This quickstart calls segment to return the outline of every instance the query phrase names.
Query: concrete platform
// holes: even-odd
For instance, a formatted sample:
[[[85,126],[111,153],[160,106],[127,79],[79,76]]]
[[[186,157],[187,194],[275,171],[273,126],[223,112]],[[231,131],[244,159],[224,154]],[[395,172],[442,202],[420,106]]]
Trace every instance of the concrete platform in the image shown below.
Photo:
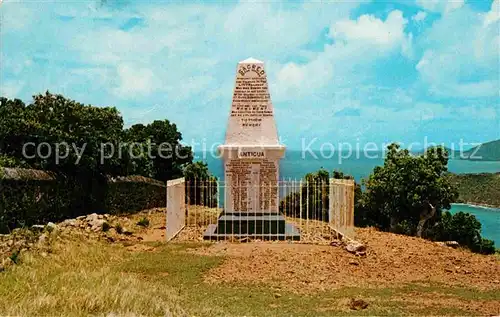
[[[232,233],[222,234],[216,233],[217,225],[215,224],[210,224],[205,232],[203,236],[204,240],[209,240],[213,241],[215,240],[238,239],[246,238],[247,237],[251,239],[270,240],[287,240],[300,241],[300,232],[298,228],[292,224],[285,224],[285,234],[260,234],[236,233]]]
[[[285,224],[285,217],[282,215],[277,213],[271,214],[248,214],[233,213],[229,214],[224,214],[219,217],[217,223],[217,233],[222,234],[236,233],[245,234],[249,233],[252,234],[285,234],[286,229]]]

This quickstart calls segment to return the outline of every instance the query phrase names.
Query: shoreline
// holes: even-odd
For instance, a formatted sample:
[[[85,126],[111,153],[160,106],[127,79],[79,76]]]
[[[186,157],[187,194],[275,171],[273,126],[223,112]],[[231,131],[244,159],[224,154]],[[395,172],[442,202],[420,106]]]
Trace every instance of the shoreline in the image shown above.
[[[458,203],[452,203],[452,205],[468,205],[473,207],[489,209],[495,209],[500,210],[500,206],[491,205],[479,203],[471,202],[462,202]]]

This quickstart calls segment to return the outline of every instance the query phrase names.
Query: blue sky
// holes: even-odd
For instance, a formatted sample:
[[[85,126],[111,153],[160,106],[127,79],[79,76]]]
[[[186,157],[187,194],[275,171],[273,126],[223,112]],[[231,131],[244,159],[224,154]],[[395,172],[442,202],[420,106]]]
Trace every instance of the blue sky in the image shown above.
[[[204,141],[209,144],[222,141],[229,112],[237,62],[250,56],[265,61],[280,137],[289,148],[300,148],[303,138],[309,143],[316,138],[313,148],[324,142],[405,142],[423,142],[425,137],[434,142],[478,142],[500,139],[500,56],[500,1],[436,1],[331,1],[327,3],[262,1],[254,2],[193,2],[77,1],[40,1],[18,2],[4,0],[1,6],[0,95],[30,101],[33,94],[48,90],[88,104],[103,106],[116,106],[121,112],[127,125],[167,118],[177,124],[187,143]]]

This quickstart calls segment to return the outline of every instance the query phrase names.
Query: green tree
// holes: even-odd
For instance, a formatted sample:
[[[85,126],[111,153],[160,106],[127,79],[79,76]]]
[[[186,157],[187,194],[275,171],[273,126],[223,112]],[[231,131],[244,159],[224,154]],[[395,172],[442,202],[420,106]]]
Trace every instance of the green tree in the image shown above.
[[[414,234],[421,236],[429,220],[434,221],[439,218],[442,209],[449,209],[451,204],[457,197],[457,193],[446,176],[448,159],[446,150],[440,147],[428,149],[423,155],[414,156],[407,150],[400,149],[399,145],[391,143],[388,147],[388,151],[383,167],[376,167],[365,183],[366,189],[362,201],[368,220],[383,230],[399,231],[408,234]]]
[[[143,152],[148,156],[152,163],[151,169],[153,178],[163,181],[177,178],[182,176],[185,165],[191,163],[193,159],[192,147],[181,145],[182,136],[175,124],[171,123],[167,120],[157,120],[148,125],[138,124],[132,126],[124,132],[124,140],[130,144],[133,143],[137,145],[142,144],[144,150]]]
[[[280,211],[292,217],[299,217],[311,219],[316,219],[324,221],[329,221],[329,193],[330,187],[329,183],[330,175],[328,171],[322,168],[316,172],[306,174],[301,184],[299,191],[288,194],[280,203]],[[361,205],[360,201],[362,193],[360,184],[355,183],[355,216],[361,213]],[[354,179],[352,176],[345,174],[341,171],[333,170],[331,177],[335,179]]]
[[[12,100],[2,97],[1,96],[0,101],[0,155],[4,156],[3,160],[6,165],[8,160],[10,163],[19,162],[23,162],[22,151],[22,146],[27,140],[28,121],[26,120],[25,113],[25,105],[21,100],[17,99]]]
[[[117,156],[101,163],[101,144],[110,143],[118,144],[123,126],[123,121],[116,108],[107,107],[103,108],[91,106],[86,106],[73,100],[68,99],[61,95],[47,93],[33,96],[33,102],[27,106],[19,100],[0,99],[0,116],[5,118],[0,125],[0,153],[26,163],[33,168],[61,172],[72,175],[82,173],[117,174],[119,164]],[[48,147],[44,147],[42,156],[37,153],[37,147],[44,142],[51,146],[50,153]],[[56,146],[59,151],[59,157],[56,152]]]
[[[211,207],[216,207],[218,204],[218,179],[211,174],[206,163],[197,161],[199,162],[190,163],[184,167],[184,175],[186,182],[186,196],[189,204],[199,205]]]

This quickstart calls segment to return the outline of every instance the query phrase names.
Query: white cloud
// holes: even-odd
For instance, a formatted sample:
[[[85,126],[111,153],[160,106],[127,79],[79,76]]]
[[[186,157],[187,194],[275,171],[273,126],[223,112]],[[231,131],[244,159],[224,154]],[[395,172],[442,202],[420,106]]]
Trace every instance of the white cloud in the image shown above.
[[[116,95],[122,98],[134,97],[142,95],[146,95],[155,90],[157,86],[157,82],[154,74],[152,70],[148,68],[139,67],[135,67],[131,65],[125,64],[120,64],[117,68],[117,72],[119,79],[119,85],[114,91]]]
[[[278,100],[289,100],[313,94],[319,98],[335,99],[339,93],[346,95],[346,87],[364,85],[365,78],[371,76],[369,69],[373,62],[380,58],[387,57],[394,53],[400,53],[409,57],[412,53],[412,35],[404,33],[404,28],[408,21],[404,18],[401,11],[395,10],[390,12],[385,21],[370,15],[362,15],[356,20],[350,20],[342,19],[331,24],[329,34],[335,42],[330,45],[325,45],[324,50],[311,58],[308,63],[298,65],[294,63],[287,63],[276,70],[277,76],[276,85],[273,89]]]
[[[448,13],[461,8],[463,5],[464,7],[465,0],[416,0],[417,4],[421,6],[423,8],[430,11],[435,12],[444,13]]]
[[[486,27],[492,23],[494,23],[500,20],[500,0],[494,0],[492,3],[490,11],[486,14],[484,21],[484,26]]]
[[[365,42],[371,45],[375,45],[379,47],[386,47],[391,48],[395,46],[400,45],[405,41],[406,37],[404,32],[404,28],[408,21],[403,16],[402,12],[398,10],[393,10],[387,17],[385,21],[383,21],[371,15],[363,15],[356,20],[345,20],[335,23],[332,27],[330,33],[332,37],[337,40],[342,40],[348,42]]]
[[[412,15],[412,20],[417,22],[421,22],[425,20],[427,16],[427,13],[423,11],[419,11],[418,13],[413,16]]]
[[[0,84],[0,96],[8,98],[19,98],[19,93],[23,87],[24,83],[20,81],[10,80],[8,81],[2,81]]]
[[[500,65],[500,38],[498,34],[499,22],[484,23],[491,13],[479,14],[466,5],[452,14],[446,15],[432,25],[427,31],[423,33],[417,45],[425,49],[416,67],[423,81],[433,93],[442,96],[474,98],[481,97],[493,97],[499,95],[499,88],[498,65]]]
[[[38,18],[26,21],[17,18],[15,10],[10,11],[12,23],[18,23],[19,32],[1,30],[8,37],[2,49],[2,78],[27,79],[25,87],[14,81],[1,89],[17,96],[20,91],[25,95],[55,88],[72,98],[86,103],[118,105],[127,123],[167,117],[177,124],[186,137],[211,137],[224,130],[224,120],[228,114],[237,62],[250,56],[264,60],[281,133],[296,137],[298,128],[304,133],[349,140],[355,137],[380,138],[414,135],[422,124],[430,124],[444,118],[461,119],[469,114],[491,124],[494,113],[494,107],[459,107],[464,104],[449,106],[419,97],[422,91],[453,98],[491,96],[498,92],[498,0],[494,1],[490,13],[479,14],[461,2],[431,2],[413,16],[395,9],[382,19],[366,13],[353,19],[351,9],[359,5],[359,1],[341,1],[331,5],[309,2],[298,4],[261,2],[220,5],[138,3],[129,1],[124,8],[114,10],[89,6],[89,3],[78,2],[71,6],[55,3],[38,10],[36,6],[25,5]],[[118,28],[132,18],[142,18],[144,22],[126,32]],[[430,11],[446,13],[426,24]],[[414,35],[408,32],[408,19],[419,29]],[[193,113],[207,120],[193,126]],[[337,117],[333,114],[343,111],[362,115]],[[462,131],[471,125],[462,125],[449,131]],[[487,129],[469,129],[474,133],[481,133]],[[57,19],[61,14],[75,19]],[[212,125],[213,119],[222,124]]]

